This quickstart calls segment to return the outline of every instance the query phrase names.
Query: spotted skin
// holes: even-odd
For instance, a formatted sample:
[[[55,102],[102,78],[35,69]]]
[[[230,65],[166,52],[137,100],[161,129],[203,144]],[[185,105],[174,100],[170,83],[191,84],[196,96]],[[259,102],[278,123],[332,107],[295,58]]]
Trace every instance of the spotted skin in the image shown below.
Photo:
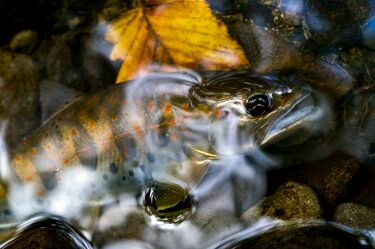
[[[147,123],[144,119],[149,116],[157,109],[165,109],[168,115],[172,115],[172,104],[156,101],[152,98],[142,96],[142,101],[138,100],[132,101],[133,106],[130,112],[128,108],[127,89],[131,83],[116,85],[100,91],[76,98],[73,103],[68,103],[67,107],[57,113],[40,128],[26,138],[12,151],[11,164],[20,181],[27,183],[31,182],[37,185],[36,196],[43,196],[45,192],[60,186],[65,179],[59,177],[66,170],[73,167],[83,167],[93,170],[109,185],[117,184],[124,191],[141,189],[151,176],[146,172],[144,164],[140,170],[140,162],[148,165],[155,164],[157,159],[152,152],[145,152],[146,148],[144,138],[152,133],[158,133],[162,130],[166,132],[161,136],[167,136],[168,128],[173,124],[169,121],[162,122],[156,117],[157,123]],[[122,182],[127,181],[133,185],[138,182],[140,186],[133,186],[119,185],[118,181]],[[154,116],[164,116],[160,112]],[[132,181],[128,180],[132,178],[137,178]],[[149,84],[146,82],[139,82],[143,84]]]
[[[227,77],[225,73],[211,78],[205,78],[192,73],[162,74],[111,86],[105,89],[79,97],[49,119],[43,126],[27,137],[11,151],[11,165],[20,181],[24,183],[31,182],[36,185],[36,195],[41,196],[51,189],[56,189],[69,179],[61,177],[66,170],[76,167],[82,167],[92,170],[111,192],[140,191],[148,181],[161,175],[173,175],[185,161],[192,165],[199,165],[198,161],[217,158],[229,149],[234,153],[244,153],[242,141],[254,141],[254,135],[277,120],[280,114],[292,106],[299,91],[291,85],[284,85],[282,81],[234,72]],[[274,107],[270,112],[260,117],[253,117],[244,111],[243,103],[253,92],[274,94]],[[232,140],[238,143],[241,148],[231,146]],[[192,184],[196,184],[202,178],[201,174]]]

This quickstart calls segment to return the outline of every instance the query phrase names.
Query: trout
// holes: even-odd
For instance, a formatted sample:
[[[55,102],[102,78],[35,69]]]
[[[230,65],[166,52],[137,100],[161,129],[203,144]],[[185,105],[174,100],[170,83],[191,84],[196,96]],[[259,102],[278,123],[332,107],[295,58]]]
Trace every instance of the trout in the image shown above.
[[[193,180],[189,187],[193,187],[203,178],[208,162],[241,155],[256,156],[267,148],[277,148],[278,153],[284,150],[290,152],[307,146],[313,139],[329,134],[334,127],[333,115],[324,95],[318,93],[305,84],[275,75],[254,75],[247,72],[212,72],[201,74],[190,72],[178,72],[152,75],[120,84],[113,85],[85,95],[78,94],[60,110],[54,114],[39,128],[11,150],[10,163],[14,176],[8,178],[30,187],[28,193],[38,200],[51,192],[69,185],[73,186],[69,193],[80,192],[81,188],[90,193],[87,198],[125,193],[138,193],[148,183],[156,179],[174,179],[178,182],[184,182],[181,171],[190,170]],[[86,179],[83,188],[79,183],[79,177]],[[260,160],[260,164],[268,162]],[[6,183],[11,180],[3,179]]]

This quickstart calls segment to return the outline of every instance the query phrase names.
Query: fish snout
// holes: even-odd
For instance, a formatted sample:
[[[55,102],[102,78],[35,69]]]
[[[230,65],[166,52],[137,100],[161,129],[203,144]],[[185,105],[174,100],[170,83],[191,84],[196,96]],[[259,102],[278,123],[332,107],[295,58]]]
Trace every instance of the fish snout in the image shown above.
[[[300,89],[300,93],[293,99],[288,107],[284,108],[276,118],[265,127],[265,129],[257,134],[260,147],[266,149],[270,147],[275,147],[279,150],[287,149],[288,150],[293,150],[300,149],[302,145],[306,145],[314,140],[320,140],[326,137],[335,127],[334,117],[332,108],[326,96],[318,92],[313,92],[309,86]]]

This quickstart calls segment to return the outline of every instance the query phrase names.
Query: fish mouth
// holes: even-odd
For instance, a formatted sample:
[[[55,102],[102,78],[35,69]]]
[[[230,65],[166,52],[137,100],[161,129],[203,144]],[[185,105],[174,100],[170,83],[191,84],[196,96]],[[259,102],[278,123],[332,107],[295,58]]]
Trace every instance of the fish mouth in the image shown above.
[[[266,129],[259,145],[263,149],[272,147],[276,147],[279,149],[294,149],[312,139],[326,134],[331,127],[333,122],[329,110],[328,104],[323,97],[312,93],[310,88],[305,88],[304,91],[282,115]]]

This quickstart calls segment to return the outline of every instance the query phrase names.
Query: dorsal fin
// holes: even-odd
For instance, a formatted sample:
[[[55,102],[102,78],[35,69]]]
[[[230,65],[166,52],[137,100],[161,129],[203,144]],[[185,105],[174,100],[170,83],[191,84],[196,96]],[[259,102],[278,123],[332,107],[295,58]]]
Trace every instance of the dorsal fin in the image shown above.
[[[74,89],[64,85],[62,85],[52,81],[45,80],[40,83],[40,99],[42,115],[42,124],[54,114],[63,109],[70,104],[78,99],[82,94],[82,93]]]

